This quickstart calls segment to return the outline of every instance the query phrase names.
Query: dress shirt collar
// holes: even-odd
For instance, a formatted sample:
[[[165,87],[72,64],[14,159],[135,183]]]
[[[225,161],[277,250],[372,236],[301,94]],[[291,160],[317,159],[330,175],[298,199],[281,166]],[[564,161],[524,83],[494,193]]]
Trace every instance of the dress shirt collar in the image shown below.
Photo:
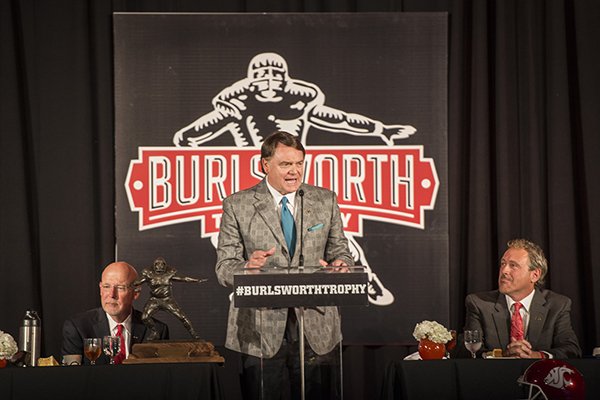
[[[109,324],[109,331],[111,336],[115,336],[117,332],[117,325],[121,324],[124,326],[126,333],[131,334],[132,324],[132,319],[131,314],[127,317],[125,321],[119,323],[113,320],[113,319],[110,315],[106,314]]]
[[[520,301],[518,301],[522,304],[522,308],[525,312],[529,313],[532,300],[535,293],[535,288],[531,293]],[[506,299],[509,312],[513,313],[512,312],[512,307],[514,303],[516,303],[510,296],[506,295],[505,296]]]
[[[269,190],[273,197],[275,205],[276,205],[279,209],[281,200],[284,196],[271,186],[267,179],[265,179],[265,181]],[[288,202],[288,208],[289,206],[293,215],[294,213],[294,203],[296,192],[292,192],[285,195],[286,198],[287,196]]]
[[[109,327],[109,332],[111,336],[117,336],[117,325],[121,324],[125,327],[123,333],[126,346],[126,356],[130,355],[129,354],[130,342],[132,335],[132,314],[129,315],[123,322],[119,323],[113,320],[113,319],[110,315],[106,314],[108,319]]]

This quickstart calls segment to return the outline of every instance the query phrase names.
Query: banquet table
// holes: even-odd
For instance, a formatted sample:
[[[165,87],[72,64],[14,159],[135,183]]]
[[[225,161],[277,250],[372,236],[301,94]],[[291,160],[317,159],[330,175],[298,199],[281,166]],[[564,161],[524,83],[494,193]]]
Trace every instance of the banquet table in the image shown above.
[[[385,399],[404,400],[408,399],[465,400],[495,399],[502,400],[527,398],[527,391],[517,383],[517,380],[534,360],[506,359],[443,359],[445,360],[409,361],[396,361],[389,363],[386,367],[384,379],[381,389],[380,398]],[[574,359],[565,361],[574,366],[584,377],[586,392],[586,399],[600,399],[600,360],[590,359]]]
[[[164,364],[112,365],[37,367],[8,367],[0,370],[0,398],[9,400],[52,399],[112,399],[195,399],[223,399],[223,393],[217,373],[219,366],[213,363],[188,363]]]

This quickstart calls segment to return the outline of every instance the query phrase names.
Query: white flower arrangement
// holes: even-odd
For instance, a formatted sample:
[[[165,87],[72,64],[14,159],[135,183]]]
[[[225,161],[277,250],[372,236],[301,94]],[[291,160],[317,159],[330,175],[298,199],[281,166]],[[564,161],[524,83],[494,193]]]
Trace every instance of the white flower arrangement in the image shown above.
[[[418,341],[424,339],[428,339],[436,343],[442,343],[444,344],[452,340],[452,336],[449,330],[448,330],[442,325],[435,321],[424,320],[421,323],[417,323],[413,332],[413,337]]]
[[[0,359],[10,359],[17,353],[18,349],[17,344],[11,335],[0,330]]]

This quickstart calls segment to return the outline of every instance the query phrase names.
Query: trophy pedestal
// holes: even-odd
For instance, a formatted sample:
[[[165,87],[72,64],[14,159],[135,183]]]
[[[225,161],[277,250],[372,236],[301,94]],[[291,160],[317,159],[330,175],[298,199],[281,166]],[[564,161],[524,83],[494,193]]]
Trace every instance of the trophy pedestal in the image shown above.
[[[169,363],[193,363],[197,362],[206,363],[224,363],[224,359],[215,349],[213,344],[202,340],[176,341],[167,340],[165,341],[154,341],[134,344],[131,352],[128,358],[123,361],[123,364]]]

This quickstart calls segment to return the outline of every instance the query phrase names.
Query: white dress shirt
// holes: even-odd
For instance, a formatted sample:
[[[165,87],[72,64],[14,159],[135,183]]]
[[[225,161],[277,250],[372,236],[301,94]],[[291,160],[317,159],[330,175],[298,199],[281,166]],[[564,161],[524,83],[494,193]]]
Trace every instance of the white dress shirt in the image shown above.
[[[107,318],[109,323],[109,331],[113,337],[117,335],[117,325],[122,324],[124,327],[123,334],[126,347],[126,358],[129,354],[132,332],[132,318],[130,313],[126,320],[121,323],[117,323],[117,322],[113,320],[111,316],[107,314]]]
[[[531,293],[520,301],[519,301],[522,305],[520,312],[521,316],[523,320],[523,329],[525,338],[527,337],[528,325],[529,325],[530,311],[531,303],[535,292],[535,288]],[[510,312],[511,316],[514,312],[514,304],[516,303],[509,295],[505,295],[507,303],[508,308]]]
[[[268,180],[266,180],[267,186],[269,190],[273,197],[275,206],[281,216],[281,201],[284,196],[275,189],[269,184]],[[288,200],[288,208],[295,219],[295,208],[294,204],[296,192],[292,192],[285,195]]]

